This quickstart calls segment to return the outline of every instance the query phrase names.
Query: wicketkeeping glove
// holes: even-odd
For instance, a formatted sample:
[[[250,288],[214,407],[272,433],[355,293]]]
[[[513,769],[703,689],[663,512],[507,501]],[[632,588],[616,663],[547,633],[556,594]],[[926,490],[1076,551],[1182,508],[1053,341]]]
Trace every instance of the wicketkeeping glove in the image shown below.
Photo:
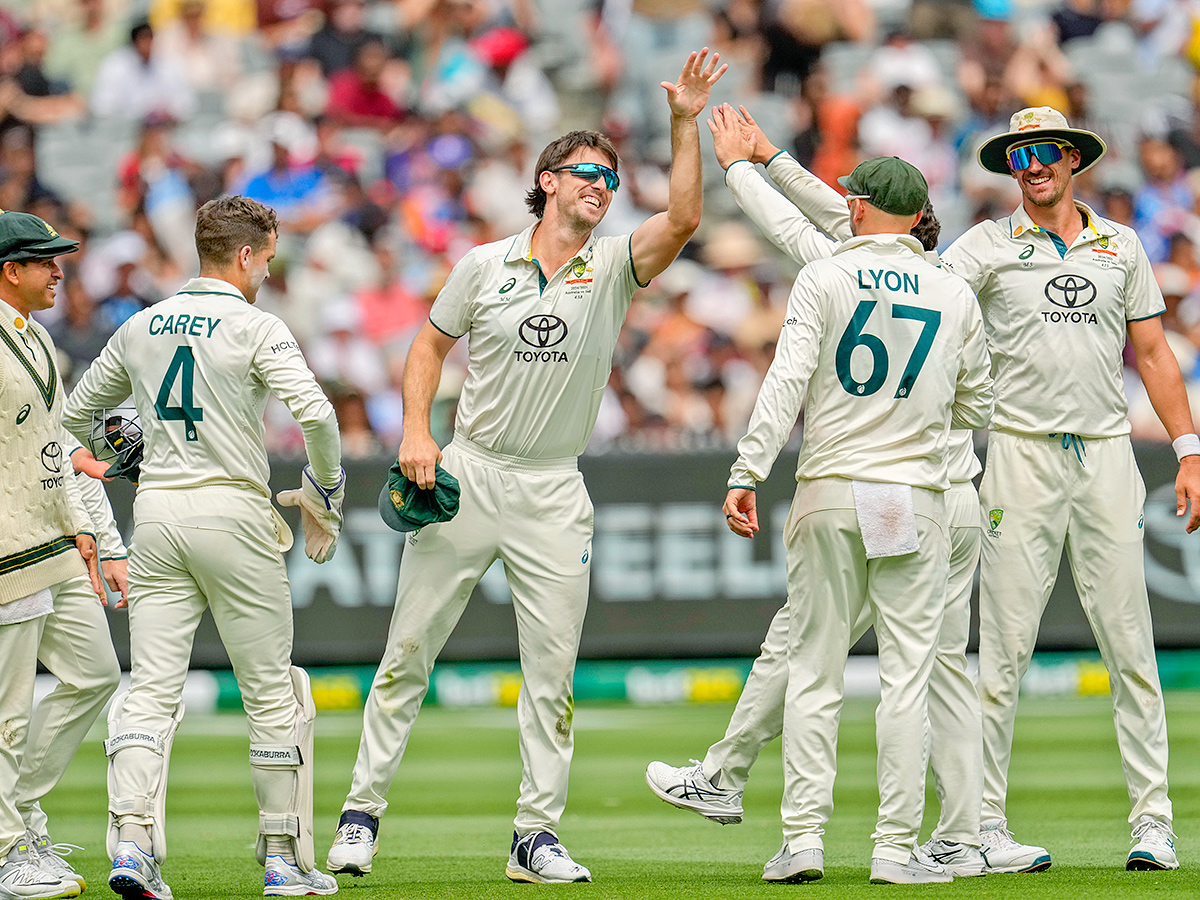
[[[332,558],[335,552],[342,522],[341,510],[344,497],[345,472],[341,469],[337,485],[330,489],[322,488],[315,478],[310,465],[305,465],[302,474],[302,485],[300,489],[279,492],[275,498],[281,506],[299,506],[305,541],[305,554],[317,563],[323,563]]]

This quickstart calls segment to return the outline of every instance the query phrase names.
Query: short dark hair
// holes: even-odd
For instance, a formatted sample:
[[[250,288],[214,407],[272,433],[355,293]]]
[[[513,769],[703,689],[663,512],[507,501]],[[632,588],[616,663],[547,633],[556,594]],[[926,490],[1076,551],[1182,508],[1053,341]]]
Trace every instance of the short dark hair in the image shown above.
[[[933,251],[937,249],[940,236],[941,224],[934,211],[931,201],[927,199],[922,211],[922,218],[912,227],[910,234],[920,241],[926,251]]]
[[[610,159],[612,169],[616,171],[618,167],[618,158],[616,148],[609,138],[595,131],[577,130],[568,133],[550,143],[542,152],[538,159],[533,188],[527,192],[525,200],[527,207],[532,214],[539,219],[544,215],[547,195],[540,185],[540,175],[562,165],[576,150],[587,147],[598,149]]]
[[[244,246],[248,246],[257,254],[267,246],[270,233],[278,230],[278,220],[274,210],[255,200],[240,196],[224,196],[205,203],[198,211],[195,238],[197,252],[202,268],[207,264],[222,266],[229,264],[236,253]]]

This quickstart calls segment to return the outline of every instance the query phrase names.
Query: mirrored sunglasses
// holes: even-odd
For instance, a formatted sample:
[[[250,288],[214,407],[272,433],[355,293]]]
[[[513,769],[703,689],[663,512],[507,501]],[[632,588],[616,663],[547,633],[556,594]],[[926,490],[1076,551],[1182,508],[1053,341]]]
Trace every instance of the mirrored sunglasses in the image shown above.
[[[1043,165],[1049,165],[1062,159],[1065,150],[1070,149],[1069,145],[1051,141],[1023,145],[1009,150],[1007,155],[1009,167],[1013,171],[1020,171],[1029,167],[1035,158]]]
[[[549,171],[556,173],[565,171],[590,183],[595,183],[602,175],[606,186],[610,190],[616,191],[620,182],[617,173],[612,169],[606,166],[594,163],[581,163],[556,168]]]

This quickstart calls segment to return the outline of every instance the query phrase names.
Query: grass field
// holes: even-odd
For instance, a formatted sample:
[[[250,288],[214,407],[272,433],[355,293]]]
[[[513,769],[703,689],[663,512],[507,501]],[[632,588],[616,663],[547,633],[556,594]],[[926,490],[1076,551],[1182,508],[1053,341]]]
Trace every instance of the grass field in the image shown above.
[[[744,824],[722,827],[668,806],[650,794],[642,779],[646,762],[659,757],[680,765],[722,734],[731,708],[726,705],[651,707],[585,706],[576,711],[577,737],[570,799],[560,835],[574,856],[593,871],[594,884],[545,887],[510,884],[504,877],[520,768],[513,710],[425,709],[391,792],[373,873],[362,879],[340,878],[341,894],[361,898],[508,898],[548,891],[608,898],[677,898],[776,897],[795,893],[836,899],[921,890],[983,898],[1085,898],[1200,897],[1200,692],[1168,694],[1172,789],[1182,870],[1171,873],[1136,873],[1123,870],[1129,845],[1128,806],[1107,698],[1022,700],[1018,722],[1009,805],[1010,822],[1018,838],[1048,846],[1055,859],[1045,874],[991,876],[926,887],[869,886],[867,878],[876,800],[872,703],[848,702],[842,721],[835,814],[826,836],[826,878],[809,885],[767,885],[760,881],[762,865],[779,847],[778,806],[783,774],[777,742],[765,752],[746,792]],[[249,776],[244,722],[240,714],[187,718],[174,745],[168,799],[169,858],[163,872],[178,898],[261,897],[262,871],[252,858],[257,819]],[[97,730],[46,805],[55,838],[87,847],[70,858],[90,882],[87,896],[112,896],[106,885],[108,863],[104,853],[105,764]],[[316,749],[316,821],[318,862],[322,867],[356,753],[360,714],[321,714]]]

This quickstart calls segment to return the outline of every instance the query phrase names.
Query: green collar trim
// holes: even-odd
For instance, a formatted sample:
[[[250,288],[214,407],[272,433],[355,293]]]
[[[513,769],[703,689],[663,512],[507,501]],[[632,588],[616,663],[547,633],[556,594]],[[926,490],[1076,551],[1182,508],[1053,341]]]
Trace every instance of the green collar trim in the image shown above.
[[[47,412],[51,410],[57,390],[58,382],[57,369],[54,358],[49,349],[35,330],[27,329],[38,342],[46,356],[50,366],[48,382],[44,382],[32,364],[18,346],[13,338],[5,328],[0,328],[0,336],[28,372],[38,389],[46,406]]]

